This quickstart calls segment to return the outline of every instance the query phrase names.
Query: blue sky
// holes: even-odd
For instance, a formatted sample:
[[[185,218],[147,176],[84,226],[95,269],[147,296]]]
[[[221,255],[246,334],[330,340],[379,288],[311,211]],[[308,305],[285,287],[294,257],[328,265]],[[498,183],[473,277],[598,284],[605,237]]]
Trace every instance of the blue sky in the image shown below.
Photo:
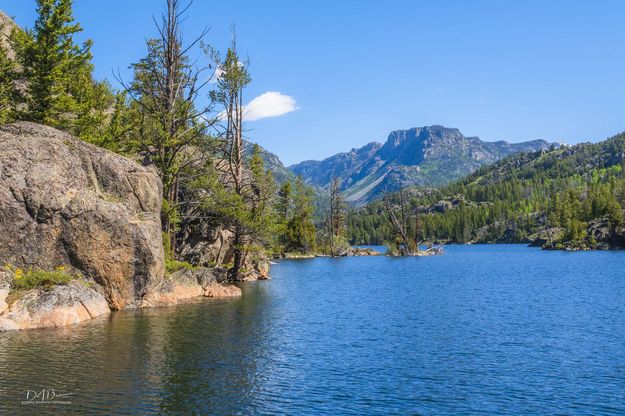
[[[625,1],[402,1],[398,0],[376,1],[355,0],[331,1],[249,0],[229,1],[195,0],[183,29],[189,39],[207,25],[211,28],[207,40],[222,51],[230,40],[229,26],[236,23],[240,48],[250,58],[253,83],[246,93],[248,102],[268,92],[274,92],[255,102],[256,118],[248,123],[250,138],[279,155],[286,165],[307,159],[319,159],[375,140],[384,141],[391,130],[434,124],[457,127],[466,135],[476,135],[485,140],[524,140],[541,138],[572,143],[601,140],[625,129],[625,31],[623,24]],[[119,68],[128,79],[127,66],[145,54],[144,39],[155,35],[152,16],[160,14],[164,0],[75,0],[75,18],[85,27],[84,35],[94,40],[93,54],[98,78],[110,78],[113,70]],[[33,25],[35,0],[0,0],[0,8],[25,27]],[[260,117],[293,110],[280,116]]]

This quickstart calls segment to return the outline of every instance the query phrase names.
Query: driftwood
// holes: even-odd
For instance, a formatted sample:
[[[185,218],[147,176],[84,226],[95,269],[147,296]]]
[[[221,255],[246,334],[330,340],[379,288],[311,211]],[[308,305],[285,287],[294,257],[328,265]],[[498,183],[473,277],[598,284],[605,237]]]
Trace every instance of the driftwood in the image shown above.
[[[427,248],[426,250],[422,251],[423,253],[434,254],[443,254],[444,252],[444,246],[442,245],[438,245],[440,246],[432,246]]]

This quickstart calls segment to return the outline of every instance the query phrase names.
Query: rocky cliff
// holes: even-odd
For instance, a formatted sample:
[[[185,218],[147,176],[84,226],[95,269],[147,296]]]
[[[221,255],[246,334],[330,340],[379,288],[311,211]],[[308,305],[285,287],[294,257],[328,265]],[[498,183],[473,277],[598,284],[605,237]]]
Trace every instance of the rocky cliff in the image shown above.
[[[14,29],[19,28],[12,19],[0,10],[0,47],[7,51],[8,57],[12,59],[14,56],[14,52],[8,40],[9,36],[10,36]]]
[[[0,229],[0,264],[3,268],[0,278],[0,329],[30,328],[65,325],[92,318],[110,310],[174,303],[180,296],[179,286],[190,286],[186,278],[178,281],[176,275],[165,277],[160,217],[162,186],[157,174],[151,167],[144,167],[131,160],[81,141],[57,130],[31,123],[17,123],[0,128]],[[61,269],[64,274],[75,278],[68,284],[58,286],[43,283],[7,301],[7,295],[27,276],[44,276]],[[206,285],[222,285],[216,280],[198,276],[214,271],[199,272],[195,282],[195,293],[213,297],[220,290],[208,290]]]
[[[232,264],[234,260],[234,234],[216,219],[208,220],[202,213],[190,214],[188,219],[182,222],[178,236],[177,256],[183,260],[201,267],[225,267]],[[259,253],[248,253],[243,262],[243,280],[262,280],[268,278],[269,270],[269,260]]]
[[[163,254],[160,223],[161,183],[154,171],[113,153],[88,144],[54,129],[29,123],[19,123],[0,128],[0,226],[4,231],[0,236],[0,264],[47,270],[64,265],[102,287],[105,297],[113,309],[121,309],[140,300],[163,277]]]

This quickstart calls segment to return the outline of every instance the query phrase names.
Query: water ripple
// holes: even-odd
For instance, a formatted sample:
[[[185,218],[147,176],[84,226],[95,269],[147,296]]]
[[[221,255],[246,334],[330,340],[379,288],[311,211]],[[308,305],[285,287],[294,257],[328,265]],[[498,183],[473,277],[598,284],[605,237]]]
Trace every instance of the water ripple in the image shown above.
[[[282,262],[272,270],[273,281],[243,284],[244,298],[231,300],[208,300],[175,307],[116,313],[72,328],[0,334],[0,414],[122,414],[226,414],[239,415],[292,414],[359,415],[398,414],[625,414],[625,277],[621,272],[625,253],[546,253],[517,246],[452,246],[442,257],[397,259],[381,258],[320,259]],[[27,390],[53,389],[57,392],[72,393],[70,405],[21,405]]]

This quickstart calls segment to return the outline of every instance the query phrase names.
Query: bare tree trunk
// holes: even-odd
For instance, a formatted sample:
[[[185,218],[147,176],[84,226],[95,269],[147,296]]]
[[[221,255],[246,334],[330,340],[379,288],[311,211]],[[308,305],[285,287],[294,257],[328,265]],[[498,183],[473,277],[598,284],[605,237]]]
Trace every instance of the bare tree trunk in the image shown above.
[[[398,231],[407,250],[408,248],[408,244],[409,240],[403,226],[397,218],[395,214],[392,209],[389,209],[388,212],[392,223],[396,229],[397,233]]]
[[[416,207],[415,210],[415,233],[414,237],[416,253],[418,254],[420,249],[419,250],[419,246],[420,240],[419,239],[420,225],[418,211],[418,207]]]
[[[333,191],[331,191],[330,204],[330,208],[328,214],[328,239],[330,255],[333,257],[335,256],[334,237],[335,233],[334,226],[334,217],[335,213],[334,212],[333,195]]]
[[[244,175],[243,169],[244,165],[243,154],[243,119],[244,115],[243,96],[243,88],[241,87],[236,91],[231,91],[230,100],[231,107],[228,116],[228,132],[231,141],[230,146],[229,162],[230,170],[234,186],[234,192],[241,197],[244,193],[243,185]],[[243,261],[246,255],[243,245],[245,232],[240,225],[236,225],[234,231],[234,263],[231,272],[231,280],[239,280]],[[233,48],[236,54],[236,42],[234,41]]]
[[[342,235],[344,224],[344,204],[340,190],[340,180],[336,177],[332,179],[330,189],[329,214],[328,222],[330,245],[330,252],[333,257],[337,254],[336,249],[335,239]]]
[[[126,84],[119,73],[116,77],[142,114],[138,137],[140,146],[154,162],[163,183],[163,200],[167,206],[162,210],[162,229],[171,248],[170,254],[174,254],[176,249],[176,226],[172,214],[179,211],[181,205],[190,202],[180,196],[180,192],[190,175],[183,170],[189,166],[192,157],[184,151],[194,146],[202,141],[208,128],[217,122],[217,117],[210,121],[207,115],[212,111],[213,99],[202,109],[196,108],[196,101],[202,90],[213,77],[202,73],[211,70],[210,66],[201,67],[189,62],[188,53],[194,45],[201,43],[207,32],[206,28],[192,43],[183,46],[180,23],[191,2],[182,8],[180,0],[166,0],[166,9],[159,21],[153,19],[159,34],[158,39],[147,41],[149,55],[137,63],[132,65],[135,71],[135,80],[130,84]],[[204,157],[209,153],[204,149],[199,151]]]
[[[241,248],[243,241],[242,234],[237,226],[234,233],[234,239],[233,243],[234,245],[234,249],[233,266],[230,272],[231,274],[231,280],[240,280],[240,276],[243,262],[243,251]]]
[[[419,218],[415,210],[415,230],[414,235],[409,235],[410,228],[407,222],[410,218],[406,214],[406,208],[403,195],[401,192],[400,197],[399,217],[395,214],[395,210],[388,202],[386,205],[386,210],[389,216],[391,224],[401,239],[403,246],[399,251],[401,255],[406,255],[410,256],[419,254],[419,242],[418,238],[419,228]]]
[[[163,39],[165,51],[165,108],[163,125],[167,126],[167,130],[169,137],[168,141],[172,141],[175,137],[177,129],[173,114],[177,98],[176,89],[176,79],[180,69],[180,38],[178,28],[178,0],[167,0],[167,13],[165,27],[163,33]],[[166,196],[170,210],[176,209],[177,201],[177,181],[175,177],[170,177],[168,183],[169,189]],[[170,245],[171,254],[173,255],[176,249],[175,232],[175,224],[171,224],[168,217],[166,228]],[[163,149],[167,154],[163,157],[169,157],[170,149]]]

